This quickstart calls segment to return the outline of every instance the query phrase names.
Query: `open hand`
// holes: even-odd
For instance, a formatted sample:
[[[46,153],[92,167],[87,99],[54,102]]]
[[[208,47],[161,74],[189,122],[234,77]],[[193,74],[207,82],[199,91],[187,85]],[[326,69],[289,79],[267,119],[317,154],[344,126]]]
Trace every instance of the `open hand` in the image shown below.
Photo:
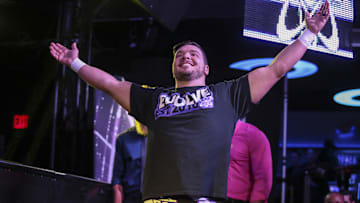
[[[315,34],[316,34],[321,31],[322,28],[324,27],[328,20],[330,15],[329,4],[328,0],[326,0],[322,5],[318,12],[314,15],[311,18],[310,15],[307,11],[306,14],[306,25],[309,30]]]
[[[71,50],[67,48],[59,43],[55,43],[51,42],[49,47],[51,55],[58,61],[63,64],[70,67],[71,64],[74,59],[78,57],[79,51],[77,47],[75,42],[73,42]]]

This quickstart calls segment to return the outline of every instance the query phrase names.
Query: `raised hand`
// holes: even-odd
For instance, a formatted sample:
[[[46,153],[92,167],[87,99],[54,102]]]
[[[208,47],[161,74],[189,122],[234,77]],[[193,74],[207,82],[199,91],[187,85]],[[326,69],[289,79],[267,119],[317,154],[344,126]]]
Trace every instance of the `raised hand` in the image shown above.
[[[78,57],[79,51],[77,47],[75,41],[72,45],[72,49],[71,50],[67,48],[59,43],[54,43],[52,41],[49,47],[51,55],[58,61],[63,64],[69,67],[71,67],[70,66],[74,59]]]
[[[329,3],[328,0],[326,0],[322,5],[318,12],[314,15],[311,18],[310,15],[307,11],[306,14],[306,26],[309,30],[315,34],[319,33],[323,27],[324,27],[328,20],[330,15],[329,7]]]

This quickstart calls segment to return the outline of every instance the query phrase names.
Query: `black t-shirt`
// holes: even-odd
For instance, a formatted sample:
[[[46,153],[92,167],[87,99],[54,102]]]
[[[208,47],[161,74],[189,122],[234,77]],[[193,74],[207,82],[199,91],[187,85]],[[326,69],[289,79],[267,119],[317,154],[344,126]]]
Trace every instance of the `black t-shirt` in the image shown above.
[[[199,196],[219,198],[226,198],[229,157],[231,140],[236,122],[240,118],[245,117],[252,106],[247,75],[234,80],[227,81],[208,86],[188,87],[174,89],[154,88],[146,88],[133,84],[131,88],[131,114],[138,120],[148,126],[149,132],[147,146],[147,157],[145,167],[143,187],[143,199],[156,198],[179,195]]]

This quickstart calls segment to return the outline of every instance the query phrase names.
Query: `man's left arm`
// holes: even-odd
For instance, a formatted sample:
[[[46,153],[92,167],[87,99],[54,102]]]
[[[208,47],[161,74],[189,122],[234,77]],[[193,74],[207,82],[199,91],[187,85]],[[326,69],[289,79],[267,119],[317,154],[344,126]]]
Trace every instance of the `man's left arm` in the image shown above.
[[[321,30],[325,25],[329,18],[329,2],[326,0],[322,5],[318,12],[314,16],[310,17],[310,13],[306,12],[306,23],[307,31],[297,40],[282,50],[275,58],[271,64],[266,67],[259,68],[254,70],[249,73],[249,82],[251,97],[251,101],[254,103],[258,103],[266,94],[272,87],[278,81],[302,58],[306,51],[309,42],[309,38],[315,37]]]

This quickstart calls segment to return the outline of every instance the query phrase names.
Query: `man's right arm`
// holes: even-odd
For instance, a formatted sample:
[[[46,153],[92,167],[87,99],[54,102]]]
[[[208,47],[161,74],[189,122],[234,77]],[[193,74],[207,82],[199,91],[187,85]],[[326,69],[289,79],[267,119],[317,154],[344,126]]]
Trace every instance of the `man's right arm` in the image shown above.
[[[101,90],[107,93],[115,99],[123,108],[129,112],[130,112],[130,91],[132,83],[127,81],[120,81],[115,78],[111,75],[106,72],[102,71],[103,70],[88,65],[84,65],[79,71],[78,73],[79,77],[97,89]]]
[[[75,60],[79,61],[78,57],[79,51],[77,47],[75,41],[72,45],[72,49],[69,49],[62,45],[58,43],[51,43],[49,48],[52,56],[59,62],[71,68],[78,73],[79,77],[95,88],[105,92],[112,96],[123,108],[130,112],[130,90],[132,83],[125,81],[120,81],[118,80],[110,74],[95,67],[85,64],[77,65],[77,69],[74,69],[73,64]]]

